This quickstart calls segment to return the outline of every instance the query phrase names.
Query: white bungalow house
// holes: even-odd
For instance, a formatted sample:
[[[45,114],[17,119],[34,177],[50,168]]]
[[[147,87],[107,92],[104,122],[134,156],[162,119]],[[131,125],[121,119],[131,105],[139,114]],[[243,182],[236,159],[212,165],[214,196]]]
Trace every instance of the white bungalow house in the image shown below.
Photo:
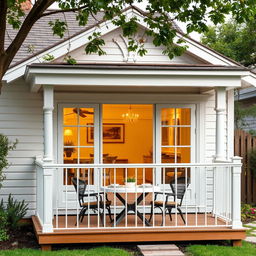
[[[163,48],[154,46],[150,37],[145,38],[145,46],[148,52],[145,58],[127,50],[127,40],[122,37],[120,29],[109,21],[96,24],[91,21],[83,31],[76,23],[73,14],[66,14],[70,29],[70,37],[60,41],[52,35],[47,25],[49,16],[37,22],[4,78],[5,83],[0,98],[0,132],[19,142],[16,150],[9,154],[11,165],[6,171],[6,179],[0,193],[5,200],[10,192],[18,199],[25,199],[29,206],[28,217],[32,217],[39,243],[43,249],[49,249],[51,244],[62,243],[72,243],[150,241],[220,240],[231,239],[237,246],[246,235],[240,220],[240,185],[241,159],[233,154],[233,123],[234,89],[256,85],[256,80],[246,68],[190,38],[185,37],[188,48],[184,54],[171,60],[162,54]],[[103,47],[107,54],[102,56],[84,54],[84,49],[89,35],[99,28],[106,43]],[[144,13],[136,8],[129,8],[125,10],[127,16],[137,16],[140,27],[139,38],[147,27],[143,21]],[[66,65],[64,59],[67,53],[77,60],[77,65]],[[43,62],[43,57],[48,54],[53,55],[55,59],[50,63]],[[75,184],[79,184],[79,194],[75,189]],[[178,30],[178,37],[183,37],[182,32]],[[34,51],[27,52],[28,45]]]

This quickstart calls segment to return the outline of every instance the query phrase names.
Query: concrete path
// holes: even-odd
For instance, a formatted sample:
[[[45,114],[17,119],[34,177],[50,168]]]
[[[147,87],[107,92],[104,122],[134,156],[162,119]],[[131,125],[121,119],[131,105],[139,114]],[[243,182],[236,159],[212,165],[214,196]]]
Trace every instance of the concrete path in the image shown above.
[[[245,240],[245,241],[256,244],[256,222],[251,222],[253,223],[249,223],[245,225],[246,229],[250,231],[251,230],[250,234],[248,235],[247,236]]]
[[[176,245],[172,244],[159,244],[155,245],[139,245],[137,246],[142,254],[145,256],[184,256],[184,255],[179,249]]]

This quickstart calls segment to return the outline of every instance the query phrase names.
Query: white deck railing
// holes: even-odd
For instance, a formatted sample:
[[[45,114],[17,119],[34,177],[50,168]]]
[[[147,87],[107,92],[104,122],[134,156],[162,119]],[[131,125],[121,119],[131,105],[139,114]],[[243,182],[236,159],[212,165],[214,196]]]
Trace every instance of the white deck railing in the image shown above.
[[[236,228],[240,227],[240,180],[241,162],[238,158],[231,162],[216,163],[166,164],[46,164],[37,160],[37,188],[37,215],[43,227],[43,232],[50,232],[61,229],[107,229],[130,228],[180,228],[189,227],[193,228],[212,227],[231,227]],[[87,187],[81,196],[75,189],[73,182],[79,184],[79,180],[84,180]],[[123,183],[130,177],[136,178],[137,184],[130,187]],[[49,178],[52,173],[52,182]],[[180,195],[184,194],[183,201]],[[109,214],[113,220],[110,222]],[[171,210],[171,218],[168,211]],[[53,189],[49,188],[53,185]]]

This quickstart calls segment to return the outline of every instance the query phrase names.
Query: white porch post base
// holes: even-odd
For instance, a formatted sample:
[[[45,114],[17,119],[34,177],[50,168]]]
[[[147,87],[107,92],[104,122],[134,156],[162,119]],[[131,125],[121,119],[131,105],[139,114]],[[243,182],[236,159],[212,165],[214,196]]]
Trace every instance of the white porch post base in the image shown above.
[[[43,224],[42,231],[42,233],[49,233],[53,232],[53,225],[51,224]]]
[[[241,215],[241,166],[242,165],[233,167],[232,174],[232,185],[233,183],[232,192],[232,228],[234,229],[238,229],[242,228]],[[237,156],[232,158],[233,163],[237,164],[241,164],[241,159],[243,158]]]
[[[53,232],[52,218],[53,214],[53,169],[45,169],[47,168],[43,169],[43,177],[44,183],[43,188],[44,192],[43,203],[43,223],[42,232]]]

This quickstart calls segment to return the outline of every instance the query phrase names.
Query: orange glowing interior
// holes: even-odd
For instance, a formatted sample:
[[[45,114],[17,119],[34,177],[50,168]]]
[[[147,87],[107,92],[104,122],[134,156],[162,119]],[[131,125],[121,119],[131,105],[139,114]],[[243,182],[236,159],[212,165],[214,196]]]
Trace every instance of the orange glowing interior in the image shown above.
[[[122,163],[153,163],[155,160],[153,147],[154,133],[153,123],[154,107],[152,104],[102,104],[102,114],[101,135],[96,137],[101,139],[98,145],[102,144],[102,155],[94,157],[95,141],[95,112],[93,108],[63,108],[63,155],[64,163],[94,163],[98,162],[119,164]],[[161,111],[161,159],[162,163],[189,163],[191,156],[191,140],[190,136],[191,126],[191,114],[189,108],[163,108]],[[126,170],[119,168],[108,170],[108,174],[104,181],[105,185],[113,183],[123,184],[126,178],[132,177],[136,177],[138,184],[145,183],[152,183],[152,169],[130,169]],[[90,184],[94,183],[93,170],[80,170],[79,177],[87,179]],[[64,177],[64,183],[70,184],[71,177],[76,176],[77,170],[69,169]],[[164,177],[162,178],[163,182],[169,182],[172,170],[167,170]]]

